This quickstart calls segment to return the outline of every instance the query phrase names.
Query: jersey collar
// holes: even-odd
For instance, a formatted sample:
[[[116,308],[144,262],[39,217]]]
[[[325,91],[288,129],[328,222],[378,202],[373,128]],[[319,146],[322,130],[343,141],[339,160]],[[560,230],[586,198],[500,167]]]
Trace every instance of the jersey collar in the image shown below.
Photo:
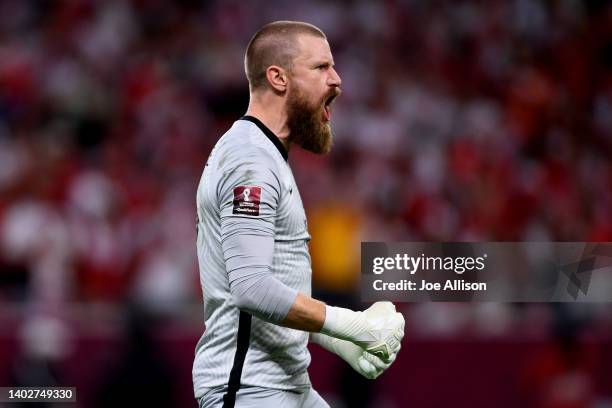
[[[278,137],[266,126],[258,119],[250,115],[246,115],[239,118],[239,120],[244,120],[249,121],[255,124],[264,134],[276,147],[279,151],[286,162],[288,159],[288,154],[287,150]]]

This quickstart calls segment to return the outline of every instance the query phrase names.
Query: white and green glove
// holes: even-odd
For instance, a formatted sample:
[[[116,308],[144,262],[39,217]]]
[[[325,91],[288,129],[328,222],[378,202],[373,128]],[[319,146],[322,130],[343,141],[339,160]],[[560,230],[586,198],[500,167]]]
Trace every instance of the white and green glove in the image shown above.
[[[346,361],[357,371],[368,378],[375,378],[391,365],[400,349],[404,333],[405,322],[403,316],[395,310],[395,306],[390,302],[377,302],[363,312],[356,312],[348,309],[329,306],[326,306],[326,318],[320,334],[311,335],[312,340],[338,355]],[[325,335],[331,337],[326,339]]]

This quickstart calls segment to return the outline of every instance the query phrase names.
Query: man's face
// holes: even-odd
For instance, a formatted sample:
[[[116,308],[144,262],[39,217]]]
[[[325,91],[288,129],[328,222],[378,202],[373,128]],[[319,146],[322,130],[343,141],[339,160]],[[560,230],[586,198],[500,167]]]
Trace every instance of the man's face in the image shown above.
[[[289,141],[298,145],[306,150],[320,154],[329,152],[332,144],[331,115],[331,101],[341,93],[340,89],[341,79],[333,68],[334,63],[328,42],[324,39],[309,35],[303,35],[298,37],[300,48],[290,73],[290,85],[287,100],[288,128],[290,132]]]

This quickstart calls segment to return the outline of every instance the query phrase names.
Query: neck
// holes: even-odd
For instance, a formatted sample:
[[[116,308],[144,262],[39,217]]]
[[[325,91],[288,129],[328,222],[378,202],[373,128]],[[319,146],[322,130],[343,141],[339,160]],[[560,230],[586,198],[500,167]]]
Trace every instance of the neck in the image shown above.
[[[288,151],[289,149],[289,141],[288,143],[289,129],[287,123],[287,116],[284,101],[276,95],[272,95],[268,92],[263,92],[260,94],[251,93],[249,104],[246,115],[256,117],[277,136],[283,144]]]

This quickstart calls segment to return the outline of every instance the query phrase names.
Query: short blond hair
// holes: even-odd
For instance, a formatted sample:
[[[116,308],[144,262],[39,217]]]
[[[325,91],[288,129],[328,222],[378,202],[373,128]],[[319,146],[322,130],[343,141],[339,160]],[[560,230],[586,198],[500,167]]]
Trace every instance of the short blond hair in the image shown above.
[[[290,70],[294,59],[297,55],[298,49],[297,37],[304,34],[326,39],[325,35],[320,29],[313,25],[308,23],[295,21],[277,21],[265,25],[261,29],[257,31],[248,44],[244,59],[246,77],[247,77],[251,90],[256,90],[264,88],[266,84],[266,71],[269,66],[274,65]]]

